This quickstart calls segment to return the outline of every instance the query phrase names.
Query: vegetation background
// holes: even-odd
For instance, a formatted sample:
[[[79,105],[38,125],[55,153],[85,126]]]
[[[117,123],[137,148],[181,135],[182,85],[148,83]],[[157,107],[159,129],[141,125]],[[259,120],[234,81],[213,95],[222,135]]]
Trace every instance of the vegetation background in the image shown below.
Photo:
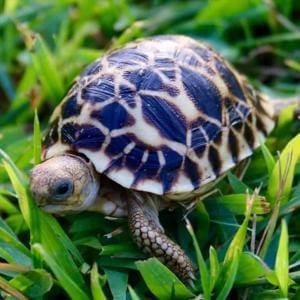
[[[180,244],[199,267],[201,276],[194,282],[183,283],[155,259],[147,259],[130,241],[125,220],[107,220],[97,213],[85,213],[55,219],[37,209],[27,189],[29,171],[39,159],[40,135],[38,119],[34,117],[37,109],[42,130],[46,129],[50,113],[59,102],[74,78],[87,65],[109,49],[119,47],[136,38],[160,34],[183,34],[209,42],[258,88],[273,98],[281,98],[300,94],[300,0],[249,0],[237,1],[223,0],[183,1],[77,0],[0,0],[0,163],[0,298],[11,299],[182,299],[300,299],[300,227],[299,218],[300,192],[300,166],[297,160],[300,155],[300,125],[292,121],[292,109],[282,112],[278,126],[266,143],[243,168],[232,172],[218,186],[218,192],[201,202],[188,217],[192,225],[185,226],[182,208],[161,213],[161,220],[168,234]]]

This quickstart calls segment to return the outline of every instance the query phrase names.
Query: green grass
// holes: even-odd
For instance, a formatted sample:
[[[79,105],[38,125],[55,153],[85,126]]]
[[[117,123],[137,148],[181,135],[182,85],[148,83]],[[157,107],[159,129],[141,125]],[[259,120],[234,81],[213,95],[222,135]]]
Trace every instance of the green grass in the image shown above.
[[[189,214],[187,225],[182,217],[185,212],[181,209],[161,212],[161,220],[168,234],[177,241],[198,266],[201,276],[191,283],[183,283],[156,259],[147,259],[131,242],[125,220],[108,220],[96,213],[85,213],[56,218],[38,210],[28,190],[28,174],[33,165],[39,161],[41,131],[45,131],[50,114],[70,85],[74,77],[88,64],[108,50],[140,37],[166,33],[183,34],[208,41],[226,57],[242,73],[246,74],[252,83],[273,98],[300,95],[300,56],[299,52],[300,28],[300,2],[295,0],[262,1],[258,0],[231,1],[227,0],[194,1],[64,0],[45,1],[39,0],[0,0],[0,149],[0,269],[0,296],[9,299],[68,299],[142,299],[154,297],[161,299],[188,299],[192,298],[219,299],[233,298],[248,299],[300,299],[300,229],[299,216],[300,196],[300,126],[292,121],[290,111],[285,111],[280,118],[279,125],[262,148],[256,151],[246,169],[236,168],[217,185],[218,192],[198,203],[193,212]]]

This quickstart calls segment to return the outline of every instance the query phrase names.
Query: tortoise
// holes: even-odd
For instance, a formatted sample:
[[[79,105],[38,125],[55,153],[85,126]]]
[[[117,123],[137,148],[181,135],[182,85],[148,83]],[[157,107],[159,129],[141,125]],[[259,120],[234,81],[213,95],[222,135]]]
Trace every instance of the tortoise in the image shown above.
[[[51,213],[62,214],[87,210],[101,212],[106,215],[128,218],[130,231],[134,241],[144,252],[160,259],[183,280],[194,278],[195,269],[191,260],[177,244],[167,237],[159,221],[158,213],[161,209],[174,206],[178,201],[195,201],[212,188],[215,182],[241,161],[250,156],[272,130],[279,110],[289,102],[272,102],[257,90],[223,58],[207,44],[188,37],[176,35],[164,35],[142,39],[129,43],[124,47],[110,52],[93,62],[75,80],[74,84],[52,115],[48,132],[43,141],[42,162],[32,169],[30,183],[32,194],[41,208]]]

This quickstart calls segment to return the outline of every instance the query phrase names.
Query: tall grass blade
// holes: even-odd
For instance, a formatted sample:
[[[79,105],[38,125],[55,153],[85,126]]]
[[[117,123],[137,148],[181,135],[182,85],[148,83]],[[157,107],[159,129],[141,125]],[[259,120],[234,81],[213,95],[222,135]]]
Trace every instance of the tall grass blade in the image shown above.
[[[40,163],[41,157],[41,132],[39,120],[37,111],[35,108],[34,117],[34,128],[33,141],[34,159],[34,163],[35,165],[39,163]]]
[[[282,297],[287,298],[288,298],[289,278],[289,261],[288,236],[288,232],[287,225],[284,219],[283,219],[281,223],[281,233],[280,235],[279,244],[276,257],[275,270],[279,284],[279,287],[282,294]]]
[[[166,267],[159,260],[155,258],[151,258],[145,261],[140,261],[136,263],[136,265],[150,291],[159,299],[171,299],[173,295],[177,299],[188,299],[194,296],[192,292]]]
[[[80,287],[77,282],[74,282],[74,281],[62,266],[54,259],[53,258],[51,253],[47,250],[40,244],[37,243],[32,246],[34,250],[36,250],[46,262],[59,281],[62,287],[72,299],[79,299],[86,300],[90,299],[90,296],[81,288]]]
[[[25,296],[18,290],[12,286],[11,285],[9,282],[2,277],[0,275],[0,290],[2,290],[4,291],[15,298],[15,299],[20,300],[27,300],[29,299]]]
[[[296,164],[300,157],[300,134],[299,134],[291,140],[284,149],[281,154],[279,159],[276,163],[269,180],[268,189],[268,193],[269,201],[273,204],[277,201],[281,201],[281,205],[287,202],[291,192],[292,184],[294,176],[294,172]]]
[[[210,278],[207,266],[204,259],[197,240],[195,234],[191,225],[189,221],[186,219],[187,226],[186,224],[186,226],[188,231],[191,236],[193,241],[193,245],[196,252],[197,261],[200,274],[201,285],[203,290],[204,298],[207,299],[211,299],[211,291],[212,289],[210,283]]]
[[[93,298],[93,300],[105,300],[107,299],[102,289],[101,285],[99,281],[99,277],[98,268],[96,263],[94,263],[92,268],[91,271],[91,290]]]

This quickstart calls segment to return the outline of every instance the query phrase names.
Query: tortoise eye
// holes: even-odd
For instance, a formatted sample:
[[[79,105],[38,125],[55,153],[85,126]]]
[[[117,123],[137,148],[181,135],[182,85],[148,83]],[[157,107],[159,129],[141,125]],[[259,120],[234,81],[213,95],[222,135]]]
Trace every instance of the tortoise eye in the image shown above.
[[[70,196],[72,194],[73,190],[73,184],[70,180],[64,179],[54,183],[52,196],[54,200],[63,200]]]

